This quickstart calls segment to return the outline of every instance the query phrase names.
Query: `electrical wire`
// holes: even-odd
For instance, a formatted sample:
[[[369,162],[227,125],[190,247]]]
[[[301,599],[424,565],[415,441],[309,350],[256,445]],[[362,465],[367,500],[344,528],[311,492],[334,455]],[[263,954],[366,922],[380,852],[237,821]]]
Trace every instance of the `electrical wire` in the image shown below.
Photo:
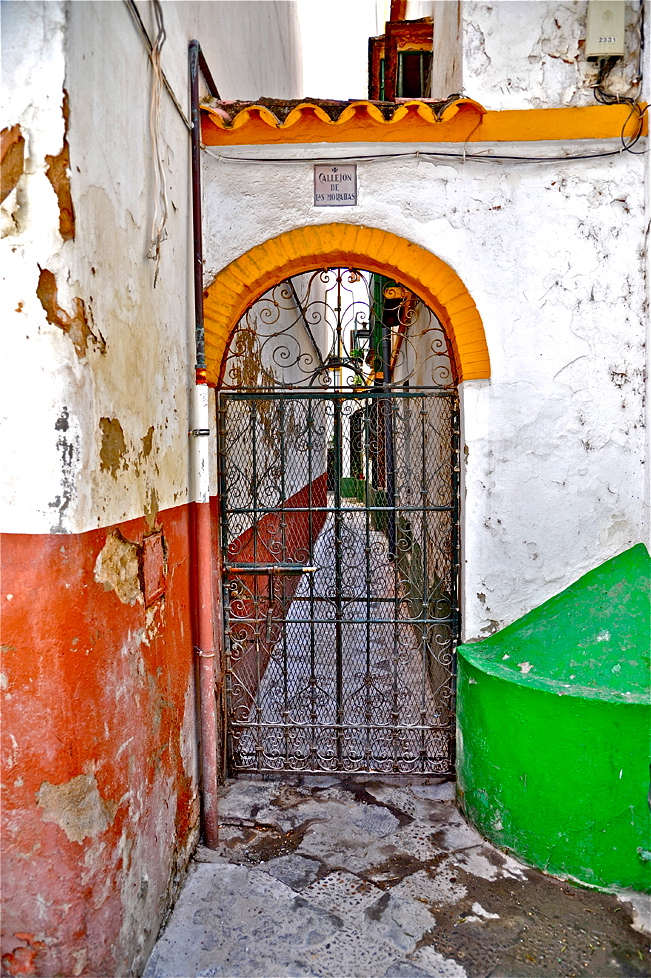
[[[555,163],[592,160],[619,156],[625,152],[635,155],[643,155],[649,152],[649,148],[642,150],[633,149],[643,134],[644,128],[644,117],[649,109],[649,104],[643,107],[634,99],[615,96],[603,91],[603,102],[601,81],[595,88],[595,97],[604,104],[630,104],[631,110],[624,123],[620,135],[621,146],[617,149],[599,151],[594,153],[568,154],[551,156],[525,156],[494,153],[490,150],[477,153],[466,152],[467,139],[462,153],[440,151],[430,152],[416,151],[405,153],[383,153],[352,156],[291,158],[287,157],[262,157],[256,158],[232,156],[214,152],[202,143],[202,150],[220,162],[278,164],[291,165],[309,163],[353,163],[376,162],[415,159],[433,163],[442,161],[502,163],[516,165]],[[633,115],[637,117],[634,133],[627,137],[625,132]],[[446,101],[444,107],[465,96],[456,93]]]
[[[524,156],[482,153],[457,153],[442,151],[415,151],[404,153],[371,154],[352,156],[308,156],[299,158],[279,157],[245,157],[226,155],[213,151],[203,144],[202,148],[206,154],[224,163],[296,165],[308,163],[322,164],[343,163],[365,163],[406,160],[412,159],[425,162],[436,163],[443,161],[464,163],[469,162],[500,163],[518,165],[557,163],[597,159],[621,156],[627,147],[593,153],[560,155],[556,156]],[[644,155],[648,150],[638,151],[633,155]],[[639,134],[635,141],[640,138]]]
[[[630,106],[630,112],[623,125],[620,137],[623,151],[632,152],[636,155],[641,155],[639,150],[634,152],[633,148],[641,137],[644,126],[644,116],[648,109],[648,105],[642,108],[636,98],[611,93],[605,88],[605,84],[611,71],[620,57],[611,57],[601,61],[596,83],[593,90],[595,99],[599,104],[606,105],[624,104]],[[626,129],[633,117],[635,117],[635,129],[632,135],[628,137],[625,136]]]
[[[641,137],[644,127],[644,117],[647,113],[649,109],[649,104],[645,105],[643,109],[638,102],[633,102],[631,112],[623,127],[621,138],[624,150],[634,155],[643,155],[649,152],[649,149],[641,150],[634,150],[633,148]],[[637,124],[636,131],[632,137],[630,137],[628,142],[625,141],[624,134],[625,129],[630,119],[633,115],[637,115]]]
[[[528,157],[499,154],[475,154],[466,152],[459,154],[442,152],[425,154],[420,152],[405,154],[382,154],[353,157],[313,157],[300,159],[278,158],[249,158],[225,156],[211,152],[205,145],[201,147],[207,154],[223,162],[298,164],[308,162],[320,163],[343,162],[372,162],[387,159],[401,159],[416,158],[431,162],[441,159],[464,162],[502,162],[516,164],[527,164],[554,163],[575,160],[588,160],[616,156],[625,151],[635,155],[645,155],[650,149],[640,151],[633,149],[641,137],[644,129],[644,117],[649,109],[649,105],[642,108],[636,100],[612,95],[603,89],[604,76],[595,87],[595,99],[603,104],[625,103],[631,105],[631,113],[624,123],[620,137],[622,145],[617,151],[606,151],[590,154],[568,154],[561,156]],[[149,55],[152,59],[153,46],[134,0],[123,0],[145,42]],[[187,129],[191,132],[193,127],[184,112],[164,72],[160,69],[163,83]],[[638,58],[638,76],[636,81],[641,87],[641,51],[644,45],[644,0],[641,1],[639,23],[637,28],[640,40],[640,54]],[[633,114],[637,115],[637,126],[632,136],[625,138],[625,132]],[[444,107],[464,97],[460,92],[449,97]]]
[[[284,158],[253,158],[229,156],[214,152],[202,144],[202,150],[220,162],[278,164],[296,165],[305,163],[362,162],[380,162],[384,160],[417,159],[432,163],[441,161],[506,163],[516,165],[558,163],[575,160],[582,161],[618,156],[625,151],[637,156],[647,154],[650,149],[638,150],[633,149],[643,134],[644,118],[648,111],[649,104],[642,108],[635,99],[612,95],[602,87],[607,75],[603,64],[594,91],[596,100],[603,104],[625,103],[631,105],[631,112],[624,123],[620,137],[621,149],[582,154],[568,154],[556,156],[522,156],[493,153],[453,153],[444,151],[424,153],[419,151],[399,154],[370,154],[358,156],[334,157],[305,157],[300,159]],[[134,0],[123,0],[146,44],[149,56],[153,58],[153,46]],[[162,80],[187,129],[192,132],[192,127],[181,107],[164,73],[159,65]],[[644,4],[642,3],[638,30],[641,50],[644,42]],[[635,131],[631,136],[625,137],[626,129],[633,115],[637,116]],[[454,93],[446,102],[444,107],[465,96]],[[641,86],[641,71],[638,71],[638,82]]]
[[[147,257],[155,261],[154,289],[156,287],[160,266],[162,242],[168,238],[166,226],[168,215],[168,204],[166,186],[166,175],[160,145],[160,120],[161,112],[162,72],[160,61],[162,49],[166,39],[166,32],[160,0],[151,0],[156,28],[156,35],[152,45],[151,60],[153,72],[153,80],[150,104],[150,130],[153,151],[152,155],[154,167],[154,211],[152,219],[150,246]]]
[[[595,99],[603,105],[626,104],[632,109],[624,122],[620,135],[620,147],[615,150],[606,150],[593,153],[570,154],[551,156],[523,156],[494,153],[490,150],[478,153],[467,153],[467,139],[462,154],[447,151],[371,154],[355,156],[287,158],[255,158],[231,156],[213,152],[202,143],[203,151],[220,162],[252,164],[267,164],[294,165],[308,163],[363,163],[415,159],[431,163],[446,162],[483,162],[521,165],[586,161],[619,156],[625,152],[635,155],[645,155],[650,149],[636,150],[632,148],[638,143],[644,132],[644,118],[649,110],[649,104],[642,107],[636,98],[617,96],[607,91],[604,87],[608,74],[618,59],[614,58],[602,61],[594,91]],[[642,79],[642,50],[644,46],[644,0],[641,0],[637,29],[639,39],[638,70],[635,83],[641,91]],[[450,105],[466,96],[462,93],[454,93],[439,108],[439,116]],[[626,137],[626,130],[634,116],[636,124],[632,134]]]
[[[153,46],[152,42],[142,20],[139,10],[134,0],[123,0],[136,26],[144,41],[150,59],[152,58]],[[161,68],[161,74],[164,85],[177,111],[188,130],[192,132],[192,124],[188,119],[165,74]]]
[[[630,106],[631,110],[623,125],[620,137],[623,151],[629,152],[635,155],[642,155],[649,150],[638,151],[633,149],[641,137],[644,127],[644,117],[648,110],[649,106],[641,107],[638,100],[642,85],[643,76],[642,69],[642,53],[644,46],[644,0],[641,0],[638,21],[635,27],[638,34],[638,57],[637,74],[632,83],[638,90],[638,96],[623,96],[609,91],[606,86],[610,74],[616,64],[620,60],[619,56],[612,56],[601,61],[593,91],[595,100],[601,104],[606,105],[625,104]],[[635,115],[635,130],[630,137],[625,136],[627,126]]]

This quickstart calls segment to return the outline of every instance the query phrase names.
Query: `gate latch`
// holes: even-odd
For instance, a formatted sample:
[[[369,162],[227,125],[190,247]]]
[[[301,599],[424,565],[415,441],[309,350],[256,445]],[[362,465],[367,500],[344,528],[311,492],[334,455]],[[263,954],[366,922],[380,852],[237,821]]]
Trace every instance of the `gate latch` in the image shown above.
[[[246,563],[246,564],[227,564],[224,569],[226,573],[259,575],[260,574],[278,575],[291,574],[316,573],[319,567],[296,564],[271,563],[265,564]]]

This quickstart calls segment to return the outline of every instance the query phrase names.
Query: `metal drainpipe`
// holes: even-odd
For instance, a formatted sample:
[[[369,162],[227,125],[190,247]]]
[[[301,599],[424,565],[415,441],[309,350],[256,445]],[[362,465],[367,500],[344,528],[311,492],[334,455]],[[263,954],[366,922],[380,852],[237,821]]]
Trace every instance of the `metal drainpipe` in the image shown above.
[[[219,679],[219,662],[216,667],[215,619],[213,603],[212,546],[212,533],[210,505],[209,456],[210,421],[204,345],[203,300],[203,272],[200,157],[201,145],[199,98],[199,74],[201,70],[213,96],[220,97],[204,58],[198,41],[192,40],[189,46],[189,63],[192,131],[191,136],[193,251],[196,365],[192,408],[193,412],[191,464],[194,496],[194,557],[196,589],[194,614],[199,677],[201,782],[203,840],[207,848],[216,848],[218,841],[218,822],[217,799],[218,767],[217,707],[216,684]]]

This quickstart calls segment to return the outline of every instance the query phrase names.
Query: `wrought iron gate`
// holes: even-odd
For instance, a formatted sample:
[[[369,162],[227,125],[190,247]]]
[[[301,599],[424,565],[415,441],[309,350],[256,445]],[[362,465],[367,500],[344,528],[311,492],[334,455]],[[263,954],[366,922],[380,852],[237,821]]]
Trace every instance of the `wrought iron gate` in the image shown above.
[[[454,647],[457,635],[459,425],[457,395],[441,325],[402,288],[353,269],[335,269],[281,284],[252,306],[233,336],[218,401],[228,758],[231,771],[329,771],[448,774],[453,770],[454,716]],[[423,386],[424,364],[439,382]],[[319,316],[314,315],[314,291],[319,291]],[[409,343],[420,356],[407,358]]]

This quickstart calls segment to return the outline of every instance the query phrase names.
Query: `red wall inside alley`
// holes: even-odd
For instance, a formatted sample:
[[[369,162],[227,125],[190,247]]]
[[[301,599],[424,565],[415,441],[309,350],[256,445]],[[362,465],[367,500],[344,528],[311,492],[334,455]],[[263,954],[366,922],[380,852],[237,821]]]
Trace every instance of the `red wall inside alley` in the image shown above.
[[[138,972],[152,946],[176,875],[183,867],[196,840],[198,805],[189,546],[191,506],[160,512],[158,519],[166,549],[165,595],[146,608],[144,602],[124,603],[111,587],[95,580],[96,561],[114,527],[76,535],[7,535],[3,538],[2,619],[4,709],[3,714],[4,807],[3,842],[3,969],[8,974],[109,976]],[[143,519],[120,525],[123,539],[140,546],[147,527]]]
[[[232,650],[231,665],[233,675],[231,708],[235,719],[245,720],[274,648],[283,632],[284,621],[301,578],[299,574],[275,575],[275,597],[272,607],[272,626],[267,633],[265,623],[269,609],[269,576],[265,574],[255,575],[239,575],[233,572],[230,580],[239,586],[230,599],[230,623],[238,636],[237,651]],[[327,520],[327,473],[324,473],[286,500],[281,510],[266,514],[253,526],[230,543],[228,560],[238,564],[257,563],[309,563],[311,551]],[[307,506],[317,507],[311,514],[306,511]]]

